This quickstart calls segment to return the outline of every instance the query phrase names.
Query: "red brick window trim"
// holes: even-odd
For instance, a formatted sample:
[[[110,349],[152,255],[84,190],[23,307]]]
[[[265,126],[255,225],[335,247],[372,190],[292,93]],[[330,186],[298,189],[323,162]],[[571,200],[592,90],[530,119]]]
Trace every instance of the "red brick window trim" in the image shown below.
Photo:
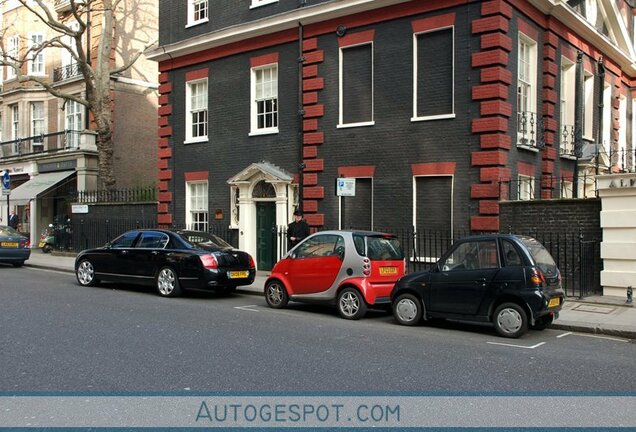
[[[341,177],[359,178],[368,177],[374,177],[375,170],[375,166],[343,166],[338,168],[338,176]]]
[[[338,39],[338,43],[340,48],[368,43],[374,42],[375,30],[370,30],[349,34]]]
[[[208,76],[208,69],[206,68],[188,72],[185,75],[185,82],[192,81],[201,79],[209,77]]]
[[[278,63],[279,55],[278,53],[272,53],[250,58],[250,65],[252,68],[264,66],[270,64]]]
[[[412,21],[412,25],[413,33],[421,33],[440,29],[449,27],[454,26],[456,18],[456,13],[450,13],[448,14],[440,15],[423,19],[417,20]]]
[[[528,37],[538,42],[539,37],[539,33],[538,29],[534,27],[525,21],[519,18],[517,21],[519,31],[524,34]]]
[[[531,177],[535,177],[536,170],[535,165],[522,162],[518,162],[517,166],[518,174]]]
[[[412,164],[411,168],[413,176],[445,176],[454,175],[456,170],[456,162],[436,162],[434,163],[426,163]]]
[[[195,172],[188,172],[184,173],[185,181],[189,182],[196,181],[204,181],[209,179],[209,172],[205,171],[199,171]]]

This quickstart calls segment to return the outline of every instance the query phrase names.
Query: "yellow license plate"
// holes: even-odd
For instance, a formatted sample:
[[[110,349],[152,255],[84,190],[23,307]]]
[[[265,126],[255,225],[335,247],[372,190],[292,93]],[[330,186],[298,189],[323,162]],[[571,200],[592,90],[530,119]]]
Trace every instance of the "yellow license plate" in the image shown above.
[[[548,307],[556,307],[560,305],[560,298],[552,298],[549,300]]]
[[[19,246],[18,242],[2,242],[1,241],[0,246],[5,247],[12,248],[16,248]]]
[[[39,242],[38,245],[38,247],[42,247],[45,246],[46,243],[44,242]]]
[[[379,270],[380,275],[384,276],[389,275],[396,275],[398,272],[397,267],[380,267]]]
[[[229,278],[235,279],[238,278],[247,278],[249,275],[249,271],[230,271],[229,274]]]

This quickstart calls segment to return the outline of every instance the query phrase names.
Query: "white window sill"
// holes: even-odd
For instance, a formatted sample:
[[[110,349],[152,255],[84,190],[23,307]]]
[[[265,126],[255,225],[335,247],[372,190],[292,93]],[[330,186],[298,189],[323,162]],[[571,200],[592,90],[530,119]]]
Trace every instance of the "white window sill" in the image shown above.
[[[571,160],[575,160],[577,159],[576,156],[568,154],[560,154],[560,158],[565,159]]]
[[[338,123],[337,128],[349,128],[360,127],[373,126],[375,125],[375,121],[370,121],[368,122],[364,122],[345,124],[339,124]]]
[[[187,24],[186,24],[185,28],[188,28],[203,24],[209,22],[209,18],[205,18],[205,19],[194,22],[190,22]]]
[[[517,148],[523,149],[529,151],[537,153],[539,152],[539,149],[535,147],[521,144],[517,143]]]
[[[278,2],[278,0],[267,0],[263,1],[256,1],[258,2],[253,1],[250,7],[250,9],[258,8],[259,7]]]
[[[453,112],[452,114],[447,114],[430,116],[420,117],[413,117],[411,118],[411,122],[427,121],[437,120],[448,119],[452,119],[456,118],[456,116]]]
[[[184,143],[185,144],[190,144],[203,143],[208,142],[208,137],[198,137],[196,138],[190,138],[185,140]]]
[[[265,129],[253,131],[248,134],[248,136],[256,136],[269,135],[276,134],[280,133],[278,128],[268,128],[270,129]]]

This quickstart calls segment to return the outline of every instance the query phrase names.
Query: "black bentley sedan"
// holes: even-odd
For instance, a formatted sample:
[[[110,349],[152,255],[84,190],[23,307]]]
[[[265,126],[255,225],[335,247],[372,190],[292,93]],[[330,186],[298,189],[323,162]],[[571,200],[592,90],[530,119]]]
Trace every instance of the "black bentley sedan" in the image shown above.
[[[516,338],[522,335],[530,328],[541,330],[549,326],[558,315],[565,298],[561,285],[561,275],[553,258],[544,246],[534,238],[516,235],[494,234],[468,237],[455,242],[430,271],[409,274],[400,279],[396,284],[391,294],[394,316],[399,323],[405,325],[416,325],[421,319],[444,318],[467,321],[491,322],[500,336]]]
[[[78,254],[75,263],[76,278],[80,285],[91,286],[103,281],[122,282],[155,286],[158,294],[165,297],[179,296],[183,290],[211,290],[230,294],[237,286],[253,284],[255,276],[255,264],[253,259],[248,253],[237,250],[220,238],[209,233],[194,231],[174,231],[158,229],[128,231],[102,247],[83,251]]]

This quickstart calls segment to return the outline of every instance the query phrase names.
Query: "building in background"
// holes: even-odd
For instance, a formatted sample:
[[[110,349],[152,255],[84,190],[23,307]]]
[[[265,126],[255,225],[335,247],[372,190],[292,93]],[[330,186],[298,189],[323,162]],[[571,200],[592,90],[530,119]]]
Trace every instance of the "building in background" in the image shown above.
[[[286,226],[294,209],[300,207],[313,228],[403,229],[452,231],[499,231],[499,201],[551,199],[593,196],[596,173],[634,171],[634,92],[636,84],[634,10],[625,0],[431,1],[385,0],[243,0],[235,2],[208,0],[160,1],[159,46],[149,57],[159,62],[159,224],[206,229],[219,223],[236,230],[240,248],[256,255],[259,269],[272,268],[272,227]],[[336,196],[336,179],[355,178],[355,196]]]
[[[32,243],[37,239],[42,228],[69,215],[71,195],[77,191],[97,189],[100,185],[98,174],[98,156],[92,122],[84,106],[76,102],[55,97],[35,82],[18,83],[13,68],[6,66],[0,68],[2,84],[0,95],[0,171],[9,170],[12,188],[8,207],[17,210],[21,220],[20,231],[31,234]],[[131,68],[111,78],[112,104],[114,135],[114,168],[119,187],[156,185],[157,63],[148,60],[142,55]],[[112,48],[112,61],[115,66],[124,64],[139,50],[144,48],[144,41],[156,40],[158,21],[156,1],[123,0],[120,4],[115,21],[115,37]],[[16,57],[32,48],[46,43],[59,35],[17,0],[2,0],[0,4],[1,11],[3,48],[5,55]],[[69,52],[61,47],[47,47],[21,67],[21,74],[41,77],[63,93],[85,95],[86,87],[78,65]],[[99,2],[93,2],[90,9],[83,7],[84,2],[74,0],[78,6],[83,19],[90,24],[83,46],[90,40],[90,58],[95,59],[102,22]],[[70,0],[45,1],[57,19],[72,28],[77,28],[77,22],[72,12]],[[6,197],[2,197],[0,215],[8,214]],[[62,36],[61,42],[71,46],[70,36]]]

